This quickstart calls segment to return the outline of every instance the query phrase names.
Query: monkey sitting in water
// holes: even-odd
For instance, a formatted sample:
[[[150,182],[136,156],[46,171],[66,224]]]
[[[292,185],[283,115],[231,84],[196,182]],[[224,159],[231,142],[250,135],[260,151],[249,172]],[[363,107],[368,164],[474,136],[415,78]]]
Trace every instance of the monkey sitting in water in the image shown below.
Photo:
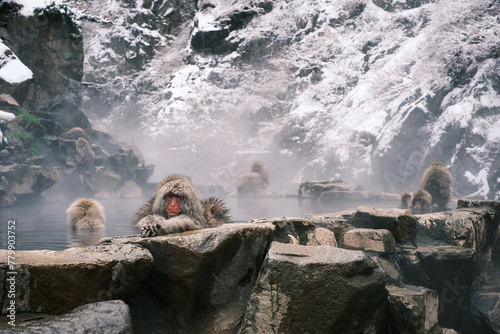
[[[420,214],[427,213],[431,212],[431,207],[432,197],[427,191],[423,190],[419,190],[412,193],[408,191],[403,191],[401,195],[401,200],[400,207],[404,209],[410,209],[413,214]]]
[[[424,172],[421,181],[421,188],[429,193],[432,197],[432,204],[437,205],[438,209],[444,209],[446,205],[450,200],[451,196],[451,184],[453,179],[452,175],[448,170],[443,162],[439,161],[433,161]]]
[[[420,214],[432,212],[431,211],[432,196],[426,191],[424,190],[418,190],[412,194],[411,205],[412,213],[415,214]]]
[[[236,183],[237,191],[238,196],[252,196],[265,194],[265,192],[269,184],[269,172],[266,165],[260,161],[255,161],[252,165],[250,172],[239,175],[235,182]]]
[[[400,204],[400,208],[403,209],[410,209],[411,207],[411,203],[412,193],[406,190],[402,192],[400,198],[401,199]]]
[[[67,215],[67,222],[72,228],[77,230],[92,229],[104,228],[106,221],[103,209],[99,202],[93,199],[79,198],[70,205],[66,211]]]
[[[218,226],[231,221],[227,215],[228,211],[221,200],[210,198],[202,202],[199,200],[197,192],[185,177],[180,175],[171,175],[164,179],[158,186],[154,195],[134,216],[132,224],[141,228],[141,237],[149,237],[164,234],[177,233],[186,231]]]

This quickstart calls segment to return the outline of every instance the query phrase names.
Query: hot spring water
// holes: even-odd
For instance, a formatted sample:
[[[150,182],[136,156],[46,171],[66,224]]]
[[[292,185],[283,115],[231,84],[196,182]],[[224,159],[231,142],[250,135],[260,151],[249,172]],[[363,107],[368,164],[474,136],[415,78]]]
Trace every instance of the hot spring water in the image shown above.
[[[93,235],[86,232],[76,236],[67,225],[65,211],[72,201],[5,208],[0,209],[0,249],[7,249],[7,225],[10,220],[16,220],[16,250],[37,250],[41,249],[56,250],[62,250],[70,247],[91,245],[104,237],[123,236],[137,234],[131,226],[131,220],[136,212],[148,199],[101,199],[100,202],[105,209],[106,221],[106,230]],[[261,218],[273,218],[286,216],[291,217],[307,217],[312,215],[337,212],[343,210],[354,210],[360,205],[368,205],[378,208],[395,208],[398,204],[389,201],[374,203],[365,203],[347,202],[324,205],[309,200],[290,197],[262,198],[236,198],[230,197],[225,199],[231,217],[235,223],[239,223]]]

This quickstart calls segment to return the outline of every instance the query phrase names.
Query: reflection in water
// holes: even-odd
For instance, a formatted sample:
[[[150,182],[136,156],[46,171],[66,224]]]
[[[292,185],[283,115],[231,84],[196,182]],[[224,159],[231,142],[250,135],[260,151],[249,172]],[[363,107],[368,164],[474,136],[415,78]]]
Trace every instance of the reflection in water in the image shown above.
[[[106,228],[100,227],[101,228],[83,229],[68,228],[69,233],[68,234],[68,241],[69,247],[83,247],[92,245],[98,242],[98,241],[106,236]]]
[[[130,224],[133,216],[140,206],[145,203],[145,199],[98,199],[104,209],[107,222],[105,229],[93,231],[72,231],[66,220],[66,210],[72,202],[71,200],[44,204],[34,204],[16,207],[0,208],[0,226],[6,226],[9,220],[16,220],[16,250],[33,250],[40,249],[59,250],[80,245],[86,245],[93,244],[102,237],[111,236],[119,236],[135,234]],[[7,228],[0,228],[0,249],[7,249]]]
[[[0,249],[7,249],[7,221],[16,219],[16,250],[29,250],[42,249],[59,250],[71,247],[89,245],[93,244],[103,237],[121,236],[139,234],[138,230],[131,226],[132,218],[137,211],[148,199],[99,199],[104,209],[107,223],[105,229],[89,233],[89,231],[73,232],[66,222],[66,210],[72,201],[37,205],[27,205],[22,207],[8,208],[0,208]],[[224,200],[229,210],[230,216],[234,222],[246,222],[254,219],[284,217],[302,217],[337,212],[343,210],[354,210],[360,205],[368,205],[378,208],[396,208],[398,203],[387,202],[373,203],[363,203],[348,201],[342,203],[328,204],[303,199],[279,197],[275,198],[239,198],[231,197]]]

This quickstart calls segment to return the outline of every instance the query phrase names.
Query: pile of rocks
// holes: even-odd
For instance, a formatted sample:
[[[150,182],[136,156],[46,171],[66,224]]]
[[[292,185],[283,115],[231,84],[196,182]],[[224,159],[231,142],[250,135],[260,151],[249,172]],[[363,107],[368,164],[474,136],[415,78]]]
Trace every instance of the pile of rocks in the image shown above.
[[[17,328],[32,333],[40,326],[76,326],[68,318],[84,312],[99,325],[120,317],[111,327],[114,334],[131,325],[137,334],[160,330],[166,333],[189,332],[204,333],[325,332],[360,333],[455,333],[495,333],[500,327],[497,316],[499,295],[497,286],[500,260],[498,231],[500,202],[459,201],[457,210],[413,216],[406,210],[381,210],[361,206],[357,210],[303,218],[286,217],[260,220],[173,235],[150,238],[131,236],[104,239],[94,246],[56,252],[50,251],[17,252],[16,285],[20,289],[16,298],[18,315],[32,312],[52,314],[44,319],[18,322]],[[2,288],[1,302],[3,314],[8,314],[9,297]],[[8,266],[0,266],[0,277],[8,277]],[[125,301],[108,304],[104,301],[116,299]],[[0,251],[0,259],[7,259],[6,251]],[[11,330],[5,325],[1,333]]]

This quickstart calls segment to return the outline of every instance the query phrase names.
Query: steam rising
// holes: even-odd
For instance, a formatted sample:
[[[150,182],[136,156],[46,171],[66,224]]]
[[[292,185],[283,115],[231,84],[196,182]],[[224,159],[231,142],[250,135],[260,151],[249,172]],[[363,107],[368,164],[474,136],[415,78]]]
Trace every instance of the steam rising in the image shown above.
[[[191,35],[201,12],[184,12],[187,21],[175,33],[163,35],[146,23],[139,30],[128,24],[107,26],[84,21],[85,65],[86,81],[104,82],[102,104],[92,102],[92,93],[88,91],[87,111],[105,116],[105,125],[139,147],[149,164],[156,164],[155,172],[150,181],[155,182],[172,173],[188,174],[195,184],[216,184],[230,192],[237,175],[248,171],[253,160],[262,160],[268,165],[271,176],[270,190],[279,194],[297,191],[298,183],[307,180],[326,180],[339,177],[345,181],[362,185],[365,189],[398,193],[404,188],[417,189],[421,173],[431,161],[437,158],[444,161],[455,175],[457,196],[500,197],[495,176],[499,168],[491,165],[494,143],[488,135],[498,123],[499,95],[491,86],[497,62],[492,56],[497,45],[498,20],[490,1],[433,2],[411,9],[385,11],[370,1],[317,1],[313,3],[295,0],[277,4],[265,10],[258,3],[211,1],[211,5],[203,9],[203,18],[214,20],[197,26],[196,30],[221,27],[232,14],[252,9],[257,13],[235,29],[213,50],[195,51],[191,46]],[[107,3],[94,2],[83,6],[110,22],[147,9],[123,8]],[[130,47],[126,54],[109,53],[109,43],[100,43],[115,36]],[[484,139],[471,157],[468,142],[469,131]],[[312,83],[310,74],[317,70],[321,77]],[[490,152],[486,159],[478,152]],[[456,137],[448,136],[449,131],[456,131]],[[155,53],[149,52],[151,44],[155,45]],[[480,110],[489,110],[484,118]]]

